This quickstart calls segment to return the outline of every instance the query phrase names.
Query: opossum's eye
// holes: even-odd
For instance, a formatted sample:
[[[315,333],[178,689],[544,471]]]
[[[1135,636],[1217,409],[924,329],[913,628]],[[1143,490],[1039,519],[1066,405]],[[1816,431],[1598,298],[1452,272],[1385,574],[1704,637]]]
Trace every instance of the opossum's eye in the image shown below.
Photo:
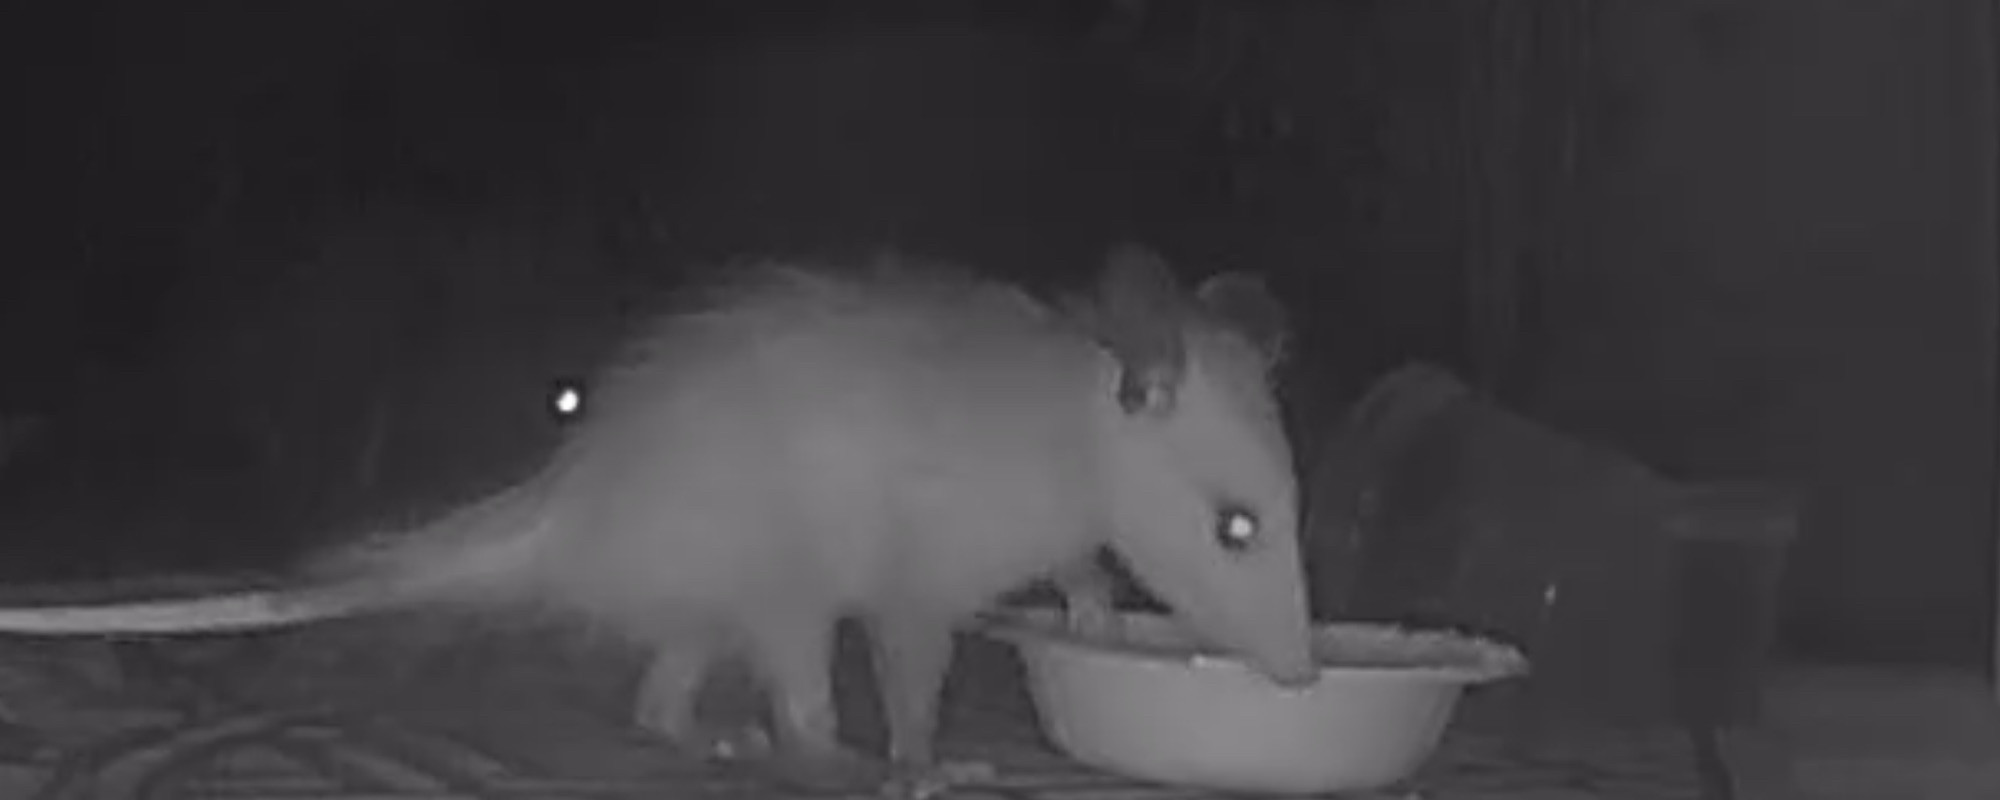
[[[1121,377],[1117,390],[1117,399],[1122,410],[1129,415],[1142,413],[1161,414],[1170,410],[1174,397],[1169,384],[1158,375],[1145,375],[1136,370],[1129,370]]]
[[[584,392],[580,383],[572,380],[557,380],[551,386],[548,401],[548,410],[558,423],[571,422],[580,417],[584,409]]]
[[[1216,513],[1214,535],[1219,545],[1229,552],[1241,552],[1255,545],[1262,529],[1258,519],[1252,512],[1239,506],[1225,505]]]
[[[1154,403],[1153,399],[1158,393],[1158,389],[1138,381],[1127,380],[1120,383],[1117,396],[1121,409],[1128,414],[1138,414]]]

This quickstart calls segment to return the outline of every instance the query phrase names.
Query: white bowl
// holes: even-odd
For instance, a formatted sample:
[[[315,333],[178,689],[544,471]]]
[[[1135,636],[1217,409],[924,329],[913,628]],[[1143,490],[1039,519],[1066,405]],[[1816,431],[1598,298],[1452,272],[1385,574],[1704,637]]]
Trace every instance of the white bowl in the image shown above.
[[[1527,662],[1517,649],[1482,639],[1357,623],[1322,624],[1315,630],[1314,650],[1324,667],[1316,685],[1296,690],[1283,689],[1230,657],[1203,653],[1170,616],[1125,611],[1114,642],[1087,641],[1068,630],[1060,610],[1026,609],[997,614],[987,632],[1014,645],[1020,653],[1043,730],[1057,746],[1085,765],[1147,781],[1240,792],[1307,794],[1384,788],[1411,776],[1435,750],[1466,686],[1525,674]]]

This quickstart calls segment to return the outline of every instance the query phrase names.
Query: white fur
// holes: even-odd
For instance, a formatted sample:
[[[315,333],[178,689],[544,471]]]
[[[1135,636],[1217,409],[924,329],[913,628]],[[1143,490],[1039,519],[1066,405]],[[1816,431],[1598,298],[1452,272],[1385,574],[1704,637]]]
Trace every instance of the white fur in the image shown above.
[[[698,307],[661,317],[592,388],[592,410],[543,471],[527,482],[423,528],[332,553],[311,565],[327,594],[286,598],[260,594],[119,606],[0,609],[0,633],[152,633],[284,625],[380,607],[434,604],[535,607],[644,644],[711,627],[745,631],[782,621],[921,609],[961,619],[1006,591],[1110,543],[1151,587],[1212,639],[1237,647],[1268,668],[1296,672],[1304,666],[1304,614],[1296,542],[1296,489],[1261,355],[1242,337],[1196,312],[1168,320],[1186,340],[1187,363],[1171,414],[1134,416],[1114,400],[1121,365],[1081,321],[1006,287],[890,259],[875,268],[845,275],[780,265],[757,268]],[[1221,497],[1259,512],[1268,540],[1252,553],[1223,553],[1212,536],[1215,510]]]

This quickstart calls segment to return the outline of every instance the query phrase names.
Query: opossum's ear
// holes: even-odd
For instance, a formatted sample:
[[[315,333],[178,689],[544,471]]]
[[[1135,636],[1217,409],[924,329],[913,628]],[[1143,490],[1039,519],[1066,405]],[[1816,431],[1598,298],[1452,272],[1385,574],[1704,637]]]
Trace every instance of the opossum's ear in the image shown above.
[[[1182,377],[1186,357],[1181,325],[1185,310],[1180,288],[1165,260],[1150,249],[1127,243],[1111,249],[1100,285],[1100,309],[1096,320],[1099,339],[1122,364],[1117,390],[1120,405],[1128,413],[1164,414],[1172,410],[1175,391]]]
[[[1262,278],[1246,272],[1232,271],[1213,275],[1200,284],[1196,291],[1196,296],[1206,311],[1245,336],[1274,363],[1281,358],[1288,343],[1290,323],[1284,307],[1269,291]]]

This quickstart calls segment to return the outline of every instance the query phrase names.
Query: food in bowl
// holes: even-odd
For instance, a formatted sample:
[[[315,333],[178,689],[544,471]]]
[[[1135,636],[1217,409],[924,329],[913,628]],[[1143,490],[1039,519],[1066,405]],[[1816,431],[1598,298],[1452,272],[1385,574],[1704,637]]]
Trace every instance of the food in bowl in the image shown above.
[[[1470,636],[1361,623],[1326,623],[1314,629],[1314,651],[1323,668],[1315,685],[1285,690],[1240,661],[1206,648],[1169,615],[1121,611],[1114,626],[1090,637],[1072,630],[1059,609],[1018,609],[994,617],[986,631],[1014,646],[1021,655],[1041,726],[1053,743],[1083,764],[1142,780],[1228,791],[1301,794],[1379,789],[1409,778],[1434,752],[1466,687],[1526,674],[1527,660],[1512,646]]]

